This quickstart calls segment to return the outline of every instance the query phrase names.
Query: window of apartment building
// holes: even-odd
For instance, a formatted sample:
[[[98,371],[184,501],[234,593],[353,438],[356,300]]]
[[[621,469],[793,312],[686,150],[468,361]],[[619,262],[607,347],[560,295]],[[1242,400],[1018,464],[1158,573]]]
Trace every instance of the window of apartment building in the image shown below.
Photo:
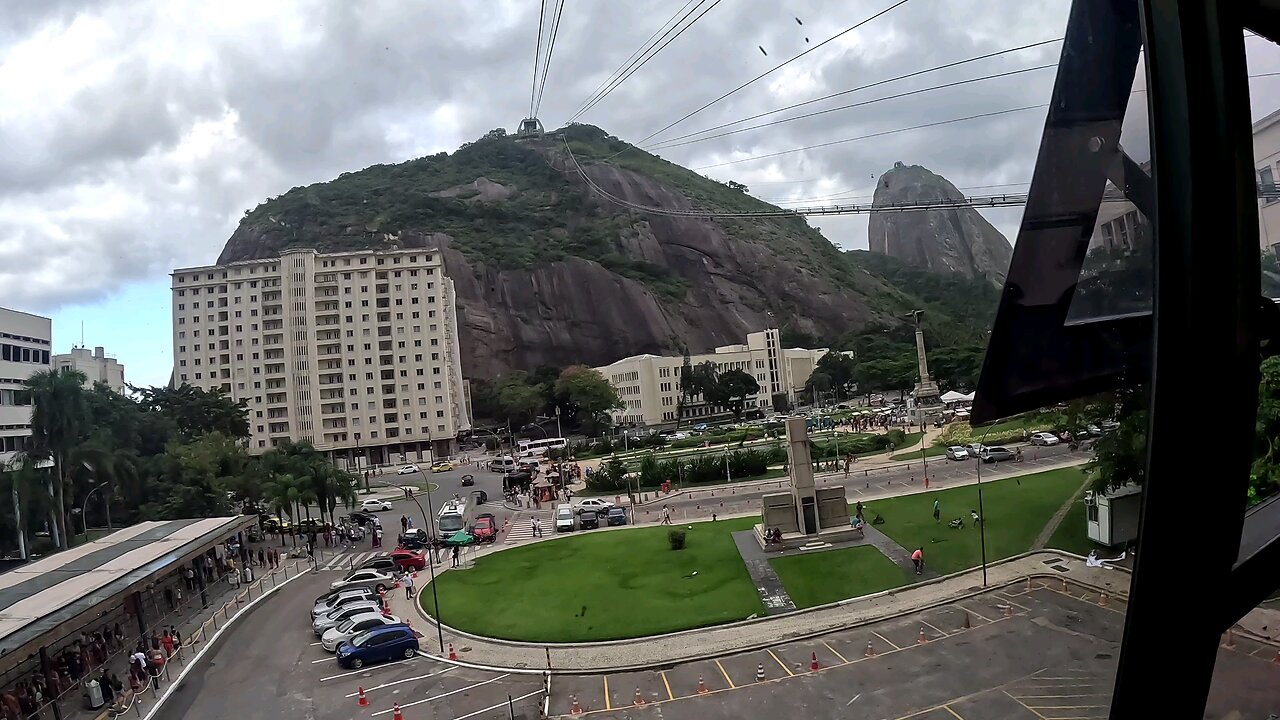
[[[437,381],[433,383],[433,389],[434,389],[438,390],[442,388],[442,383],[439,381]]]

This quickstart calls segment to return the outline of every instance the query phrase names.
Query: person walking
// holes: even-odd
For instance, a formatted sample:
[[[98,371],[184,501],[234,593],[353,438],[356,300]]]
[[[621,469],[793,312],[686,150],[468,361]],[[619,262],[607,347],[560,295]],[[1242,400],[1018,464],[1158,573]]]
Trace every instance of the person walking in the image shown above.
[[[408,527],[408,519],[406,515],[402,515],[400,519],[401,524],[402,528],[402,534],[407,531]]]
[[[662,519],[660,524],[665,525],[671,525],[670,509],[668,505],[664,505],[662,509]]]
[[[184,575],[187,588],[190,591],[195,591],[194,570],[189,566],[184,570]]]
[[[266,564],[264,550],[260,547],[257,551],[257,559],[259,567],[265,567]]]
[[[460,546],[454,545],[452,549],[452,567],[456,568],[459,567]]]
[[[406,573],[403,579],[403,583],[405,590],[407,599],[411,599],[414,595],[414,587],[413,578],[411,573]]]
[[[940,503],[939,499],[935,498],[932,511],[933,517],[936,523],[940,522]]]
[[[924,561],[922,547],[918,547],[912,554],[911,557],[914,567],[916,575],[922,575],[924,566]]]
[[[531,519],[531,529],[534,537],[541,537],[539,525],[539,519],[535,517]]]

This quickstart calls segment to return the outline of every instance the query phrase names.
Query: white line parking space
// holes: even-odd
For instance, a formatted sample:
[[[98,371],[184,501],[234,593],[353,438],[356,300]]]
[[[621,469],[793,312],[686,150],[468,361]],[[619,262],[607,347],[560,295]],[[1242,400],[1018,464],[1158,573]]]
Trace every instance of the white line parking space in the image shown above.
[[[366,693],[370,693],[375,691],[409,682],[414,682],[448,673],[455,669],[455,666],[450,666],[435,672],[414,676],[393,681],[366,688]],[[360,692],[347,693],[344,697],[348,698],[357,697]]]
[[[508,674],[502,674],[492,678],[430,697],[422,699],[399,704],[399,707],[402,709],[438,700],[501,680],[509,676]],[[374,717],[393,712],[394,708],[390,708],[372,713]]]

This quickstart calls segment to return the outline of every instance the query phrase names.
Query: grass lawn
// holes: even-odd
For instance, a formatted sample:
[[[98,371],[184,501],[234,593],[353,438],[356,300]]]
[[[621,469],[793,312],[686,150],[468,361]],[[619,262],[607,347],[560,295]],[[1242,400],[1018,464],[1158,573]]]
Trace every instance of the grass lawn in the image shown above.
[[[1087,556],[1090,551],[1101,547],[1088,538],[1086,522],[1087,512],[1082,493],[1074,499],[1070,509],[1048,543],[1048,548],[1061,550]]]
[[[805,608],[878,592],[907,584],[908,579],[904,571],[872,546],[863,546],[782,556],[771,560],[771,564],[798,608]]]
[[[969,511],[978,507],[977,486],[965,486],[936,492],[928,492],[867,502],[866,518],[873,519],[878,512],[886,521],[877,528],[909,550],[922,546],[928,568],[943,575],[979,565],[981,561],[980,534],[969,520]],[[1082,469],[1065,468],[983,484],[987,558],[989,562],[1027,551],[1046,524],[1065,501],[1076,493],[1083,481]],[[947,521],[962,515],[967,523],[963,529],[949,529]],[[941,502],[941,522],[936,524],[932,517],[932,504],[936,498]]]
[[[686,549],[678,551],[669,550],[666,527],[651,527],[605,532],[588,532],[570,538],[518,547],[479,559],[472,570],[446,572],[436,580],[443,622],[462,630],[493,637],[536,642],[596,641],[644,636],[740,620],[764,611],[757,593],[729,533],[750,528],[757,520],[751,517],[677,527],[688,531]],[[419,592],[424,608],[432,609],[431,592]]]
[[[919,460],[921,456],[919,450],[898,453],[891,456],[889,460],[902,461]],[[947,449],[947,446],[930,446],[925,451],[924,456],[928,458],[944,456]]]

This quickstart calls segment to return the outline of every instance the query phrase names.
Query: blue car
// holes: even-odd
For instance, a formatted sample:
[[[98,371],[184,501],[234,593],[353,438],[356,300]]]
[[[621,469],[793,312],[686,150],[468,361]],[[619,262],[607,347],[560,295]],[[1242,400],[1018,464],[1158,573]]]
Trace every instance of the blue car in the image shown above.
[[[419,643],[415,632],[406,625],[389,625],[370,630],[355,637],[349,642],[341,643],[336,652],[337,662],[341,667],[355,669],[374,663],[398,659],[410,659],[418,653]]]

